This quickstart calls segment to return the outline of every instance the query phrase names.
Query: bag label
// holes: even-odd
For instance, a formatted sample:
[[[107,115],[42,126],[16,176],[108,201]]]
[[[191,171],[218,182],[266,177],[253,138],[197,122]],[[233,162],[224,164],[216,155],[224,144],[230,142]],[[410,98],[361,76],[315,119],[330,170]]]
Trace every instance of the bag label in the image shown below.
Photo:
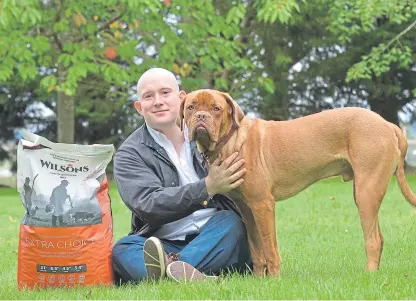
[[[48,273],[77,273],[86,272],[87,268],[86,264],[73,265],[65,266],[53,266],[37,264],[37,272]]]
[[[49,148],[24,147],[26,142],[22,140],[22,146],[19,151],[18,188],[22,202],[26,210],[26,214],[21,223],[30,226],[53,227],[57,228],[101,224],[102,220],[102,212],[96,196],[105,173],[105,168],[111,158],[111,152],[104,152],[93,155],[84,155],[71,152],[66,153]]]

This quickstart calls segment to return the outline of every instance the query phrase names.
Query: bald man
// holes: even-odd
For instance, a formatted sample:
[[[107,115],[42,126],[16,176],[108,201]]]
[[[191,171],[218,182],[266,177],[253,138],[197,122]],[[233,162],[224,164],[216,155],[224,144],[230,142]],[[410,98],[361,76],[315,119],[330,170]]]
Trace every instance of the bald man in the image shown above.
[[[114,276],[116,284],[138,282],[144,279],[158,279],[166,276],[176,281],[198,281],[206,279],[216,279],[221,272],[236,271],[244,271],[251,263],[245,227],[232,202],[220,193],[225,193],[240,185],[245,170],[236,171],[244,164],[244,160],[236,160],[236,153],[221,162],[215,162],[208,172],[194,142],[188,140],[187,128],[182,132],[175,122],[179,114],[180,104],[186,93],[180,90],[175,76],[167,70],[159,68],[152,68],[144,73],[137,82],[138,101],[134,103],[137,112],[144,117],[144,124],[129,136],[116,152],[114,160],[114,178],[123,201],[132,212],[131,232],[116,243],[112,252]]]

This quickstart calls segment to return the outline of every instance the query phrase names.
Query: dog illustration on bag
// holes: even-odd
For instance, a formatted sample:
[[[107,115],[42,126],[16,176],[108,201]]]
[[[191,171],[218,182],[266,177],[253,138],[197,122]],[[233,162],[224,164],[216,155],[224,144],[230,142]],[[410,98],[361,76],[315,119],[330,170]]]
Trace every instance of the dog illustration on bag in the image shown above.
[[[90,212],[87,212],[79,211],[69,215],[71,216],[69,217],[73,218],[74,222],[77,223],[85,223],[95,218],[94,214]]]
[[[52,226],[57,226],[57,219],[59,222],[60,226],[66,225],[63,220],[64,213],[64,204],[68,198],[72,209],[73,207],[72,201],[70,195],[68,195],[66,187],[70,184],[67,180],[62,180],[60,185],[59,185],[53,189],[50,199],[50,204],[45,208],[45,212],[49,212],[53,211],[52,218]]]

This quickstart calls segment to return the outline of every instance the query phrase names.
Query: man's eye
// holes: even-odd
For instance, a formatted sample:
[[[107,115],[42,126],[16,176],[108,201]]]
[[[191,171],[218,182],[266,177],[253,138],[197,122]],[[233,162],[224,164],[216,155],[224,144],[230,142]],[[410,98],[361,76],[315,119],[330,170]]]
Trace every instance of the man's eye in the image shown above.
[[[166,95],[167,94],[169,94],[169,91],[163,91],[162,93]]]
[[[213,111],[214,110],[215,111],[219,111],[222,110],[218,107],[214,107]]]
[[[194,106],[192,105],[190,105],[186,108],[188,108],[188,110],[194,110]]]

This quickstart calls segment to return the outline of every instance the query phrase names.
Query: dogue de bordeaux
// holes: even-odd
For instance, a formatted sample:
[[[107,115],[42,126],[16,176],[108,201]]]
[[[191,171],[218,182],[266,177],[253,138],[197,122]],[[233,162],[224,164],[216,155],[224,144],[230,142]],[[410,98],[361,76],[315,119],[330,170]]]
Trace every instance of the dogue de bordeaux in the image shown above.
[[[244,158],[246,171],[243,184],[228,194],[240,211],[248,233],[249,244],[255,274],[275,276],[279,276],[281,259],[278,249],[275,225],[275,202],[286,199],[293,196],[318,180],[334,176],[341,176],[344,181],[353,181],[355,202],[358,210],[364,235],[367,258],[366,271],[378,270],[383,246],[383,237],[380,229],[378,217],[379,208],[391,178],[397,169],[398,184],[404,196],[409,203],[416,207],[416,197],[409,187],[404,174],[404,161],[408,144],[400,128],[367,109],[359,108],[344,108],[328,110],[290,121],[268,121],[260,119],[253,120],[246,117],[238,105],[229,94],[214,90],[203,89],[191,92],[182,101],[178,122],[187,124],[190,140],[196,140],[199,149],[206,157],[209,163],[213,162],[219,154],[224,158],[237,151],[240,157]]]

